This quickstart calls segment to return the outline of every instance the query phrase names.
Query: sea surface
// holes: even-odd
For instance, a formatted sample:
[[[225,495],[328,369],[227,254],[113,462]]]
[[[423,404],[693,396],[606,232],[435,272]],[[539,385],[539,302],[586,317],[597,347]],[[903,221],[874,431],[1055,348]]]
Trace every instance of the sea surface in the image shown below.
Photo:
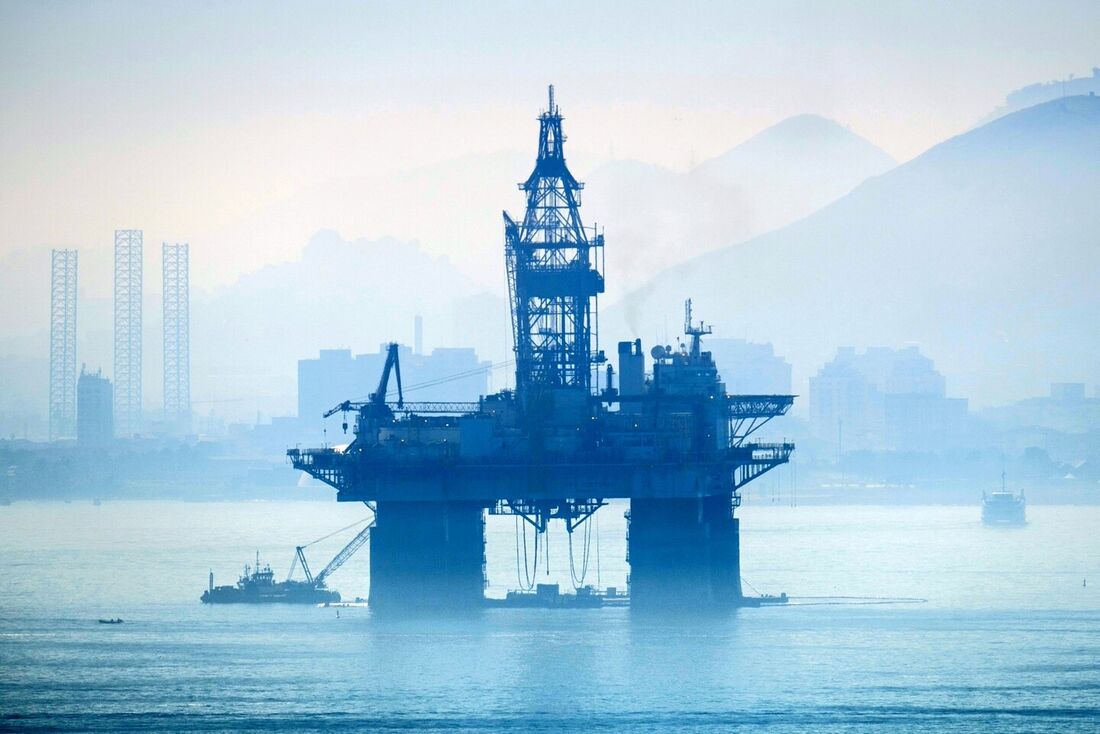
[[[852,731],[1100,731],[1100,507],[1032,506],[1024,528],[984,528],[976,507],[799,507],[759,504],[741,508],[745,592],[789,593],[791,606],[659,620],[639,618],[623,608],[583,610],[491,610],[466,618],[383,619],[362,608],[295,606],[204,606],[197,601],[212,570],[218,583],[232,583],[246,561],[269,561],[280,577],[288,571],[294,548],[368,516],[365,507],[322,501],[229,503],[114,502],[18,503],[0,509],[0,729],[20,731],[548,731],[695,731],[760,729],[773,732]],[[601,509],[588,546],[586,583],[625,586],[624,504]],[[488,594],[500,596],[519,583],[515,518],[492,517],[488,529]],[[557,528],[536,577],[570,587],[569,540]],[[366,550],[337,572],[330,583],[348,599],[369,592]],[[306,549],[315,570],[323,566],[355,532],[354,528]],[[573,550],[575,574],[583,570],[584,546],[578,531]],[[122,625],[97,624],[105,617],[122,617]]]

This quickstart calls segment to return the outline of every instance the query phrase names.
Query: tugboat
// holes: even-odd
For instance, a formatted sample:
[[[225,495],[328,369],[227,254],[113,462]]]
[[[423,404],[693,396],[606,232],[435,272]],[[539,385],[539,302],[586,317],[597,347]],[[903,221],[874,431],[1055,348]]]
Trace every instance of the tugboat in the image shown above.
[[[987,525],[1010,525],[1017,526],[1026,524],[1025,510],[1026,506],[1026,500],[1022,490],[1018,495],[1007,490],[1005,484],[1005,475],[1002,471],[1002,489],[988,494],[983,492],[982,517],[982,522]]]
[[[367,542],[374,523],[373,517],[368,517],[333,533],[301,546],[296,546],[290,573],[286,581],[276,582],[271,567],[266,564],[261,568],[257,551],[255,568],[245,565],[243,574],[235,586],[215,586],[213,571],[209,576],[208,589],[200,596],[202,603],[295,603],[324,605],[341,602],[340,593],[326,588],[326,579],[349,559]],[[304,552],[305,548],[365,522],[368,523],[329,563],[320,573],[314,575],[311,571]],[[299,564],[305,576],[305,581],[293,580],[294,571]]]
[[[323,580],[303,581],[290,580],[279,582],[274,581],[274,573],[269,565],[260,566],[258,555],[254,569],[246,564],[242,575],[235,586],[226,585],[214,586],[214,573],[210,572],[208,589],[201,596],[201,602],[213,604],[234,603],[285,603],[318,604],[339,602],[341,597],[338,592],[325,588]]]

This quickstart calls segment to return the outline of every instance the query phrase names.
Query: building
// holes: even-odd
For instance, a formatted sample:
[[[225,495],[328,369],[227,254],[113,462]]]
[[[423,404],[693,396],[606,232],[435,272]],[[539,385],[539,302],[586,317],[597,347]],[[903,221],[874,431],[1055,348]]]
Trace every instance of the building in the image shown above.
[[[114,432],[113,391],[111,382],[98,371],[94,374],[87,372],[82,368],[77,387],[77,439],[79,443],[89,445],[104,445],[112,440]]]
[[[1085,383],[1052,383],[1048,396],[1028,398],[1009,405],[982,410],[982,416],[998,429],[1012,431],[1037,429],[1057,432],[1061,434],[1083,434],[1094,431],[1100,431],[1100,397],[1087,398]]]
[[[838,453],[843,453],[845,445],[882,450],[933,452],[957,445],[964,437],[968,420],[968,403],[966,399],[946,397],[946,379],[935,368],[933,361],[920,353],[917,347],[911,346],[898,350],[885,347],[872,347],[861,353],[850,347],[839,348],[833,360],[825,365],[810,380],[810,420],[813,434]]]
[[[1100,91],[1100,68],[1093,66],[1091,76],[1075,78],[1071,75],[1068,79],[1032,84],[1010,93],[1006,98],[1006,108],[1010,110],[1018,110],[1062,97],[1077,95],[1095,94]]]
[[[1063,383],[1052,383],[1050,389],[1050,399],[1064,403],[1070,401],[1084,401],[1086,398],[1085,383]]]
[[[380,345],[378,352],[353,355],[350,349],[328,349],[320,351],[318,358],[298,360],[298,416],[307,435],[316,435],[323,427],[322,413],[347,399],[365,400],[376,388],[386,360],[387,345]],[[473,348],[434,348],[429,355],[418,353],[406,346],[400,346],[399,359],[403,389],[408,399],[417,401],[450,400],[475,401],[488,392],[491,363],[479,359]],[[390,388],[396,398],[396,381],[392,379]]]
[[[842,453],[846,439],[849,445],[859,445],[865,448],[872,446],[871,436],[883,436],[884,431],[881,394],[870,380],[847,358],[851,353],[842,349],[833,361],[823,366],[816,375],[810,378],[809,400],[811,429],[814,436],[829,445],[836,453]]]
[[[732,394],[752,394],[783,395],[792,393],[792,368],[790,363],[782,357],[776,355],[772,343],[754,343],[743,339],[721,338],[711,338],[706,345],[719,367],[722,380]]]

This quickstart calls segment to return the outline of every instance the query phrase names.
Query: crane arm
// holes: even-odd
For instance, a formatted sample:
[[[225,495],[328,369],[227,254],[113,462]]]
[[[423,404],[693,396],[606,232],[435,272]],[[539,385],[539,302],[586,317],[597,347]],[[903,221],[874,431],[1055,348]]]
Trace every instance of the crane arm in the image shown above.
[[[366,403],[346,400],[334,406],[323,413],[322,417],[326,419],[339,412],[351,412],[371,403],[385,405],[391,372],[395,376],[398,388],[398,408],[403,407],[403,393],[399,362],[399,345],[394,341],[387,346],[387,355],[382,374],[376,391],[370,395],[370,400]]]
[[[317,586],[323,585],[326,578],[337,570],[368,541],[371,530],[376,523],[373,518],[328,564],[312,581]],[[304,555],[302,561],[304,565]]]
[[[344,401],[325,412],[322,417],[327,419],[338,412],[348,412],[353,409],[352,401]]]
[[[397,342],[392,342],[388,346],[386,359],[381,377],[377,388],[375,392],[371,397],[372,402],[383,404],[385,403],[389,380],[391,374],[396,368],[399,393],[401,389],[401,383],[399,363],[399,348]]]
[[[397,384],[398,394],[398,408],[403,408],[404,403],[403,398],[402,380],[399,362],[399,354],[396,343],[392,345],[394,360],[394,371]]]
[[[296,546],[296,556],[298,561],[302,567],[306,580],[310,584],[314,584],[315,580],[312,574],[306,559],[303,546]]]

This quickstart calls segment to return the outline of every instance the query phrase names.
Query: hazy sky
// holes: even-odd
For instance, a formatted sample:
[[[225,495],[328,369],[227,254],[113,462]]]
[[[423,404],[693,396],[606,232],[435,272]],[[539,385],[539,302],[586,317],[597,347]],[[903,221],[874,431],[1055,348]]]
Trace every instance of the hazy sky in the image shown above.
[[[275,202],[332,179],[406,170],[452,158],[508,150],[534,151],[534,120],[549,81],[558,84],[574,155],[629,157],[682,169],[789,115],[810,111],[834,118],[902,160],[969,126],[1003,101],[1004,94],[1027,83],[1087,72],[1096,63],[1100,2],[1046,2],[673,3],[493,3],[189,2],[3,2],[0,9],[0,260],[14,250],[74,246],[108,249],[113,228],[142,227],[155,245],[162,239],[200,241],[205,232],[230,227]],[[197,272],[196,284],[223,281],[256,264],[224,251]],[[349,237],[386,233],[344,232]]]

